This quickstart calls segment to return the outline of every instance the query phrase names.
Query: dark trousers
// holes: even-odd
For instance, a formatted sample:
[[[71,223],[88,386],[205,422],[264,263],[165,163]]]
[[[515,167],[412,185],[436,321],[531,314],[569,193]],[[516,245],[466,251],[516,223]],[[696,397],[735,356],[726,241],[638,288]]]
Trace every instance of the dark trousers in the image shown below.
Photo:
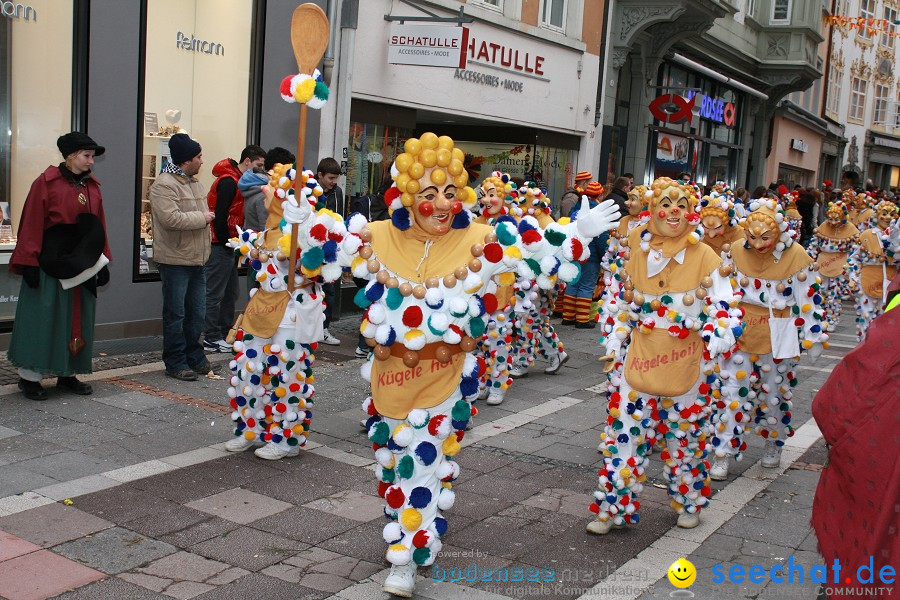
[[[205,315],[206,286],[203,266],[166,265],[157,263],[162,283],[163,301],[163,360],[168,371],[173,372],[202,365],[207,361],[202,345],[199,339],[202,331]]]
[[[323,283],[322,288],[326,305],[324,312],[325,316],[324,327],[327,330],[331,322],[332,312],[332,306],[335,301],[335,283]],[[338,285],[340,285],[340,280],[338,280]]]
[[[207,339],[215,341],[224,339],[228,333],[234,321],[235,309],[239,286],[238,279],[237,260],[232,249],[214,244],[211,248],[210,256],[204,268],[206,285],[206,295],[205,300],[206,312],[204,334]]]

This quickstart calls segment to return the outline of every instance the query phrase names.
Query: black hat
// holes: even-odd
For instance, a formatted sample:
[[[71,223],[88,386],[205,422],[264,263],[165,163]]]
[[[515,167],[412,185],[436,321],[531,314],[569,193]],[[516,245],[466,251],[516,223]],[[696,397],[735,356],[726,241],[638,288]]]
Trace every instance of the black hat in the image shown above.
[[[63,157],[67,157],[71,154],[83,150],[94,150],[97,157],[105,153],[105,147],[99,145],[90,137],[84,133],[75,131],[68,133],[59,137],[57,141],[57,145]]]
[[[185,133],[179,133],[172,136],[168,143],[171,155],[171,161],[175,166],[190,161],[202,152],[201,145]]]
[[[90,213],[81,213],[74,224],[60,224],[52,226],[44,231],[39,263],[42,269],[48,274],[59,279],[66,279],[74,277],[96,264],[104,249],[107,240],[103,227],[98,217]]]

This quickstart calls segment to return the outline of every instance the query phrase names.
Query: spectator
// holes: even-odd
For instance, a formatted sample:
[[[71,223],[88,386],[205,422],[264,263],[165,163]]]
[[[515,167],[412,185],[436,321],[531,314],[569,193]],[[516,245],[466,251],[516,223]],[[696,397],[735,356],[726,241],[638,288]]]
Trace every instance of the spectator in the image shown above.
[[[186,134],[180,133],[172,136],[168,142],[171,158],[151,186],[149,192],[154,235],[154,258],[162,281],[163,303],[163,357],[166,375],[184,381],[195,381],[198,374],[207,374],[212,368],[205,355],[200,339],[205,317],[206,289],[204,267],[210,255],[211,239],[209,225],[216,215],[209,210],[203,185],[195,178],[203,163],[201,145]]]
[[[238,186],[242,175],[256,167],[264,167],[265,151],[258,145],[248,145],[241,153],[239,162],[229,158],[222,159],[213,167],[212,172],[217,178],[213,183],[207,196],[208,207],[216,216],[211,224],[212,240],[211,252],[204,269],[206,281],[206,308],[204,348],[212,352],[231,352],[231,345],[224,340],[234,321],[235,305],[238,294],[238,279],[237,258],[233,250],[227,246],[229,240],[237,235],[237,227],[244,227],[244,199]]]
[[[760,199],[766,197],[767,189],[769,189],[764,186],[757,186],[751,195],[752,200]]]
[[[322,158],[317,167],[316,179],[324,191],[317,204],[317,208],[323,207],[336,213],[343,214],[343,192],[337,184],[338,177],[342,174],[339,163],[332,157]],[[332,307],[335,301],[336,293],[336,286],[340,286],[340,279],[336,283],[323,283],[323,292],[326,306],[325,311],[324,334],[322,342],[329,345],[340,345],[340,339],[333,335],[329,330],[332,314]]]
[[[95,158],[106,150],[84,133],[72,132],[58,138],[57,145],[65,161],[56,166],[49,166],[33,183],[24,204],[18,229],[18,242],[10,259],[10,270],[23,276],[8,354],[9,361],[18,368],[18,386],[29,400],[44,401],[49,397],[40,382],[45,375],[57,375],[57,388],[81,395],[92,395],[92,386],[77,379],[76,374],[92,372],[92,351],[97,287],[108,284],[110,251],[106,240],[105,219],[99,182],[90,174]]]
[[[276,147],[267,152],[263,168],[256,167],[243,173],[238,183],[238,188],[244,199],[244,229],[260,232],[266,229],[265,224],[268,218],[268,210],[265,204],[265,197],[261,187],[268,183],[268,172],[277,164],[293,164],[295,159],[294,155],[284,148]]]
[[[631,173],[625,173],[621,176],[627,178],[629,181],[629,186],[628,191],[630,191],[634,186],[634,175]],[[625,214],[627,213],[622,213]]]
[[[692,183],[693,181],[692,174],[688,172],[682,172],[678,174],[677,179],[685,183]]]
[[[560,200],[560,208],[559,217],[569,217],[571,212],[574,207],[580,204],[581,196],[584,192],[584,189],[593,177],[591,173],[587,171],[579,171],[575,177],[574,187],[567,189],[564,193]]]
[[[266,153],[264,165],[266,172],[271,171],[276,164],[293,164],[295,161],[295,155],[288,150],[282,147],[274,147]]]
[[[842,173],[841,188],[843,190],[854,189],[858,189],[860,180],[859,174],[854,171],[848,170]]]
[[[628,192],[630,191],[631,187],[629,180],[626,176],[620,176],[613,182],[613,186],[609,193],[605,199],[612,199],[615,201],[621,215],[628,214],[627,201],[628,203]]]

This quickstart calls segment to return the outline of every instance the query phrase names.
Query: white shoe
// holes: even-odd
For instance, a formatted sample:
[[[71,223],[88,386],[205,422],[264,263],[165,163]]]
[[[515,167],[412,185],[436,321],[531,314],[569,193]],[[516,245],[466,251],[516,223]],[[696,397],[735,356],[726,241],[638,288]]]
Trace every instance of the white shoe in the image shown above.
[[[691,529],[696,527],[700,524],[700,520],[699,515],[685,512],[678,516],[677,522],[677,526],[681,528],[687,529]]]
[[[775,440],[767,440],[765,444],[764,453],[761,462],[761,466],[768,468],[779,468],[782,451],[782,446],[777,446]]]
[[[218,353],[227,353],[233,350],[232,344],[230,344],[223,339],[217,340],[210,340],[204,337],[203,344],[204,348],[206,351]]]
[[[528,368],[518,365],[509,369],[509,376],[512,378],[523,378],[528,376]]]
[[[711,466],[709,473],[711,479],[719,481],[726,480],[728,475],[730,462],[730,457],[726,455],[723,457],[716,457]]]
[[[501,390],[491,390],[486,400],[486,404],[493,406],[501,404],[504,400],[505,392]]]
[[[242,452],[254,446],[259,446],[263,444],[255,440],[248,440],[242,436],[231,439],[225,443],[225,449],[226,451],[235,453]]]
[[[406,598],[411,598],[414,589],[416,577],[417,565],[411,561],[405,565],[400,566],[392,565],[390,573],[386,578],[382,588],[383,592],[396,596]]]
[[[358,358],[363,359],[367,359],[369,354],[369,350],[368,349],[364,350],[358,347],[357,347],[355,351],[355,357]]]
[[[257,449],[254,453],[257,457],[267,460],[279,460],[285,457],[293,457],[299,455],[299,446],[296,446],[289,450],[284,450],[273,444],[268,444],[263,447]]]
[[[564,364],[569,360],[569,356],[565,351],[557,354],[550,362],[550,366],[544,369],[544,374],[556,374]]]
[[[360,421],[360,425],[361,427],[364,431],[368,431],[368,427],[367,424],[368,419],[365,418]]]
[[[328,345],[340,345],[341,341],[336,337],[330,333],[329,329],[324,329],[324,333],[323,338],[321,342]]]
[[[486,400],[488,397],[490,393],[492,388],[489,386],[485,386],[479,393],[477,397],[478,400]]]
[[[612,519],[605,521],[601,521],[596,519],[587,524],[586,531],[596,535],[605,535],[612,529],[613,525]]]
[[[601,442],[597,447],[597,451],[602,454],[604,452],[605,448],[605,444]]]
[[[467,422],[465,429],[465,431],[470,431],[474,426],[474,416],[470,416],[469,420]]]

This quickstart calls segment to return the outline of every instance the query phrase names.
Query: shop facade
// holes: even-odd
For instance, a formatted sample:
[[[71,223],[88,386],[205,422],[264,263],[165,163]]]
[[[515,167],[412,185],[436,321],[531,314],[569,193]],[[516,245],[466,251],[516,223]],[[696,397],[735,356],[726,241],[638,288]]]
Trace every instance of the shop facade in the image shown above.
[[[791,190],[797,185],[803,187],[818,187],[825,178],[822,174],[824,166],[823,144],[828,131],[826,122],[788,101],[784,101],[773,121],[771,146],[765,181],[770,183],[781,181]]]
[[[865,152],[867,159],[867,177],[872,180],[873,186],[883,190],[894,189],[900,189],[900,136],[892,135],[877,131],[869,130],[865,146]]]

